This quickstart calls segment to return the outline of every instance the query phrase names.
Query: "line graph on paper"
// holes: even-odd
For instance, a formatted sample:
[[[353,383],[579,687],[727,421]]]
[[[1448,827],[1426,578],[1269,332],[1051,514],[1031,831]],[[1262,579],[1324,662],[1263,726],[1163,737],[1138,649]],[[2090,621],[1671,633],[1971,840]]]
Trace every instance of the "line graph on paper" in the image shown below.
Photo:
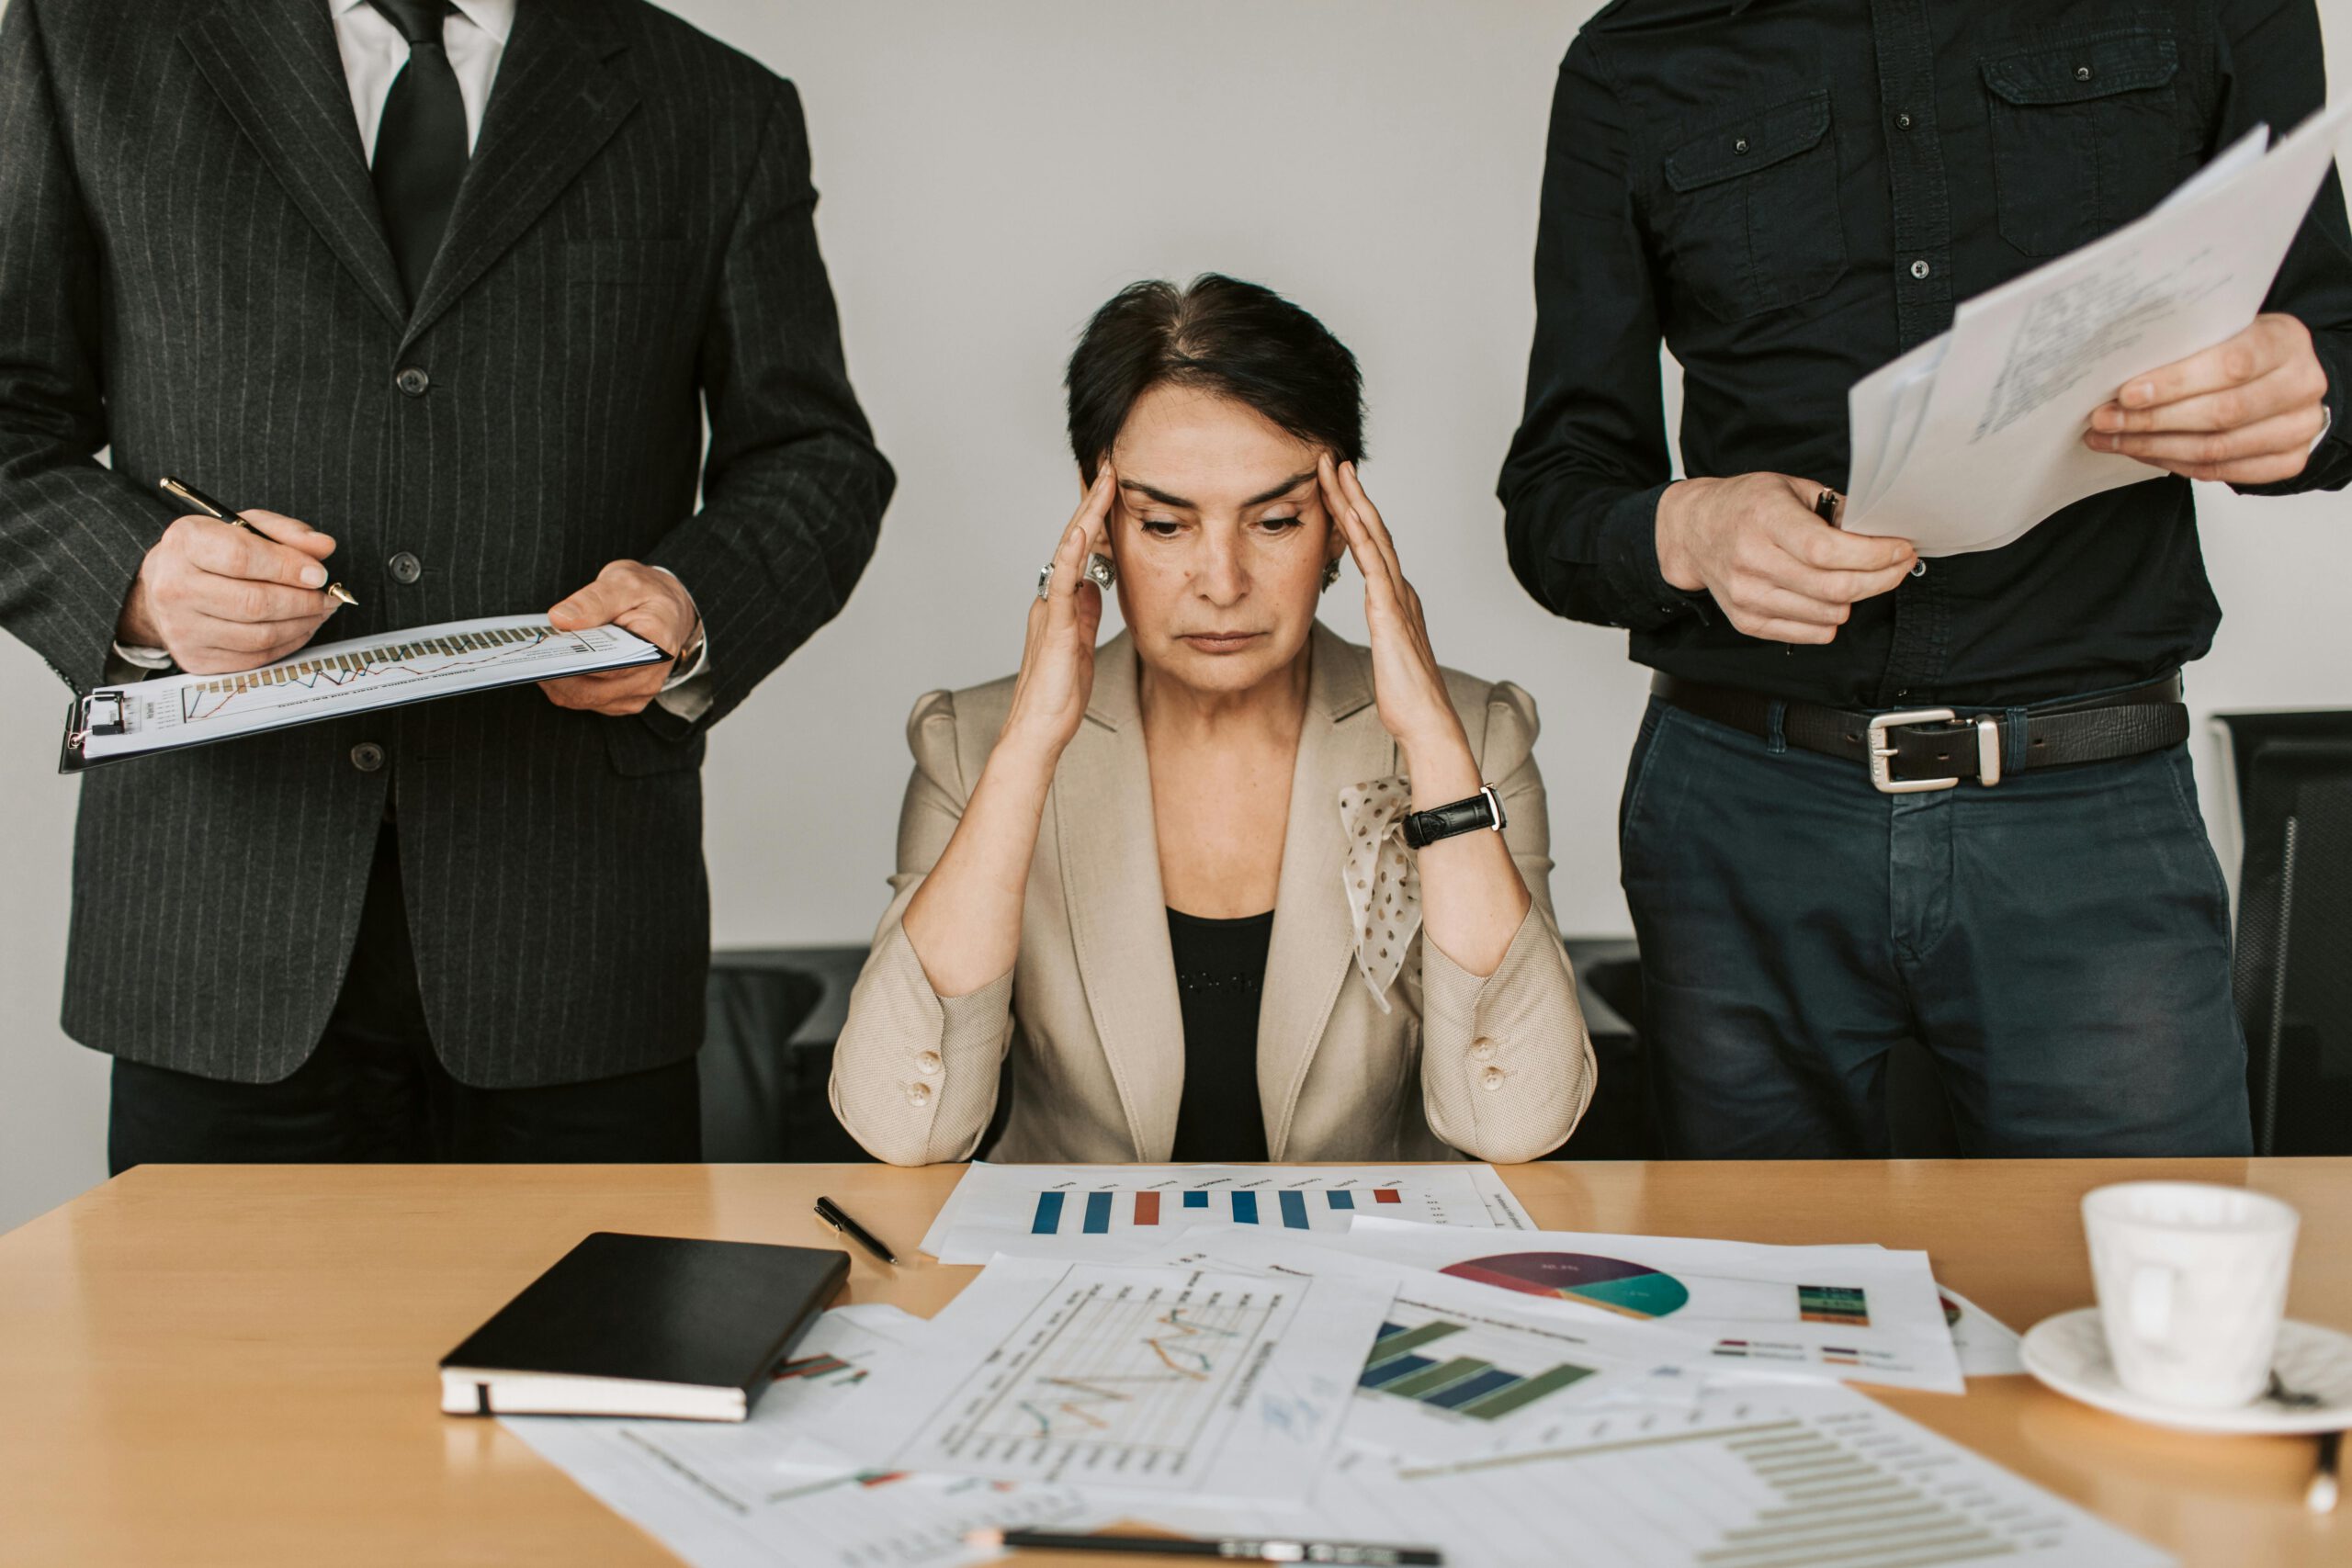
[[[394,638],[374,646],[327,656],[298,657],[257,671],[210,678],[183,686],[178,693],[183,723],[219,717],[239,704],[251,708],[265,694],[291,689],[307,692],[350,687],[368,681],[400,676],[421,679],[441,678],[497,664],[527,661],[553,641],[573,651],[588,652],[608,645],[596,629],[577,633],[558,632],[550,626],[502,626],[408,639]]]
[[[1002,1468],[1002,1473],[1128,1484],[1172,1484],[1214,1453],[1245,1402],[1238,1396],[1290,1314],[1292,1303],[1280,1283],[1235,1280],[1184,1287],[1074,1282],[1041,1302],[946,1404],[903,1463],[921,1470],[925,1454],[954,1468]]]

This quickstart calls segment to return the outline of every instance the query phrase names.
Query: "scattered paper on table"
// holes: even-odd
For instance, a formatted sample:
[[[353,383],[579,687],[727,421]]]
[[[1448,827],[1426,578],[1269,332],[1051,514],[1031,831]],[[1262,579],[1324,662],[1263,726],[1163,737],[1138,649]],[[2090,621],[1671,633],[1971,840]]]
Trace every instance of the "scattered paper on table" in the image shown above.
[[[745,1423],[723,1423],[561,1417],[504,1417],[502,1423],[611,1508],[636,1523],[694,1568],[773,1568],[779,1563],[831,1568],[954,1568],[993,1556],[965,1545],[966,1532],[985,1528],[1091,1529],[1116,1517],[1070,1488],[1017,1485],[961,1476],[927,1476],[848,1465],[823,1435],[865,1392],[876,1371],[927,1331],[928,1324],[888,1306],[862,1305],[836,1309],[818,1318]]]
[[[878,1371],[856,1406],[831,1423],[832,1438],[873,1464],[1144,1493],[1179,1492],[1228,1498],[1294,1498],[1306,1495],[1333,1446],[1387,1298],[1317,1285],[1316,1280],[1000,1258],[964,1290],[919,1353]]]
[[[1555,1568],[1576,1562],[1634,1568],[1755,1568],[1835,1563],[1838,1568],[1913,1568],[1986,1560],[2026,1568],[2162,1568],[2170,1559],[2098,1518],[1860,1394],[1832,1384],[1744,1384],[1706,1393],[1681,1408],[1570,1411],[1513,1452],[1431,1466],[1349,1447],[1337,1457],[1305,1511],[1284,1514],[1149,1503],[1136,1516],[1174,1531],[1234,1533],[1252,1529],[1439,1548],[1464,1568]]]
[[[1237,1224],[1277,1230],[1344,1233],[1351,1214],[1367,1212],[1425,1224],[1485,1228],[1532,1229],[1532,1222],[1491,1165],[1471,1163],[1414,1166],[1025,1166],[976,1162],[967,1168],[921,1245],[943,1263],[983,1263],[998,1254],[1110,1260],[1156,1248],[1168,1234],[1199,1224]]]
[[[1503,1237],[1358,1217],[1349,1236],[1350,1247],[1510,1292],[1537,1305],[1596,1308],[1708,1337],[1710,1359],[1730,1371],[1832,1380],[1849,1379],[1953,1394],[1965,1388],[1926,1254],[1869,1247],[1784,1247],[1736,1242],[1567,1232],[1532,1232]]]

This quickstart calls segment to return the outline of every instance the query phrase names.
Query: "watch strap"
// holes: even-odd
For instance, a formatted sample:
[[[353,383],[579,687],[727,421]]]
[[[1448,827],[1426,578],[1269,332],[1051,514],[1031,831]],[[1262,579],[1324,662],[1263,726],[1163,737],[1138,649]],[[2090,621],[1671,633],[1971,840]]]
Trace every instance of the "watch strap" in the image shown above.
[[[1502,829],[1508,823],[1499,797],[1491,784],[1483,784],[1476,795],[1425,811],[1407,815],[1401,823],[1406,844],[1417,850],[1442,839],[1482,829]]]

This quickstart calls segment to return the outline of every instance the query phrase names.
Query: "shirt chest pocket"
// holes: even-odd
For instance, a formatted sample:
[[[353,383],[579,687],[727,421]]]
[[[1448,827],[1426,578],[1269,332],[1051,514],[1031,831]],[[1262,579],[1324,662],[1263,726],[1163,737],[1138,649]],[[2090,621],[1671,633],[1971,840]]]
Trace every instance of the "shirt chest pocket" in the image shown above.
[[[1661,170],[1666,189],[1658,236],[1668,276],[1708,311],[1724,320],[1737,320],[1805,301],[1826,292],[1847,270],[1847,250],[1838,187],[1838,164],[1829,92],[1824,88],[1755,108],[1670,150]]]
[[[2061,254],[2120,226],[2159,202],[2184,172],[2174,93],[2178,58],[2171,37],[2128,30],[1984,59],[1999,233],[2012,247],[2031,257]]]

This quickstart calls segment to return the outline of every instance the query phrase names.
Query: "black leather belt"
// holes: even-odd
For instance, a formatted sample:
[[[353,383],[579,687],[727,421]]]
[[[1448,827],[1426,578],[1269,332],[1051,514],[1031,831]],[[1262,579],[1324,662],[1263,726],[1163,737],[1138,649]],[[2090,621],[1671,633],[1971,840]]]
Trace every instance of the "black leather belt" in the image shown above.
[[[2007,772],[2122,759],[2169,748],[2187,739],[2190,725],[2178,673],[2107,694],[2033,705],[2022,716],[2022,746],[2016,745],[2008,714],[1993,710],[1962,716],[1947,707],[1871,714],[1790,701],[1658,673],[1652,682],[1653,694],[1687,712],[1759,738],[1771,737],[1774,707],[1781,705],[1780,729],[1789,746],[1864,763],[1873,786],[1888,795],[1949,789],[1964,779],[1996,786]]]

